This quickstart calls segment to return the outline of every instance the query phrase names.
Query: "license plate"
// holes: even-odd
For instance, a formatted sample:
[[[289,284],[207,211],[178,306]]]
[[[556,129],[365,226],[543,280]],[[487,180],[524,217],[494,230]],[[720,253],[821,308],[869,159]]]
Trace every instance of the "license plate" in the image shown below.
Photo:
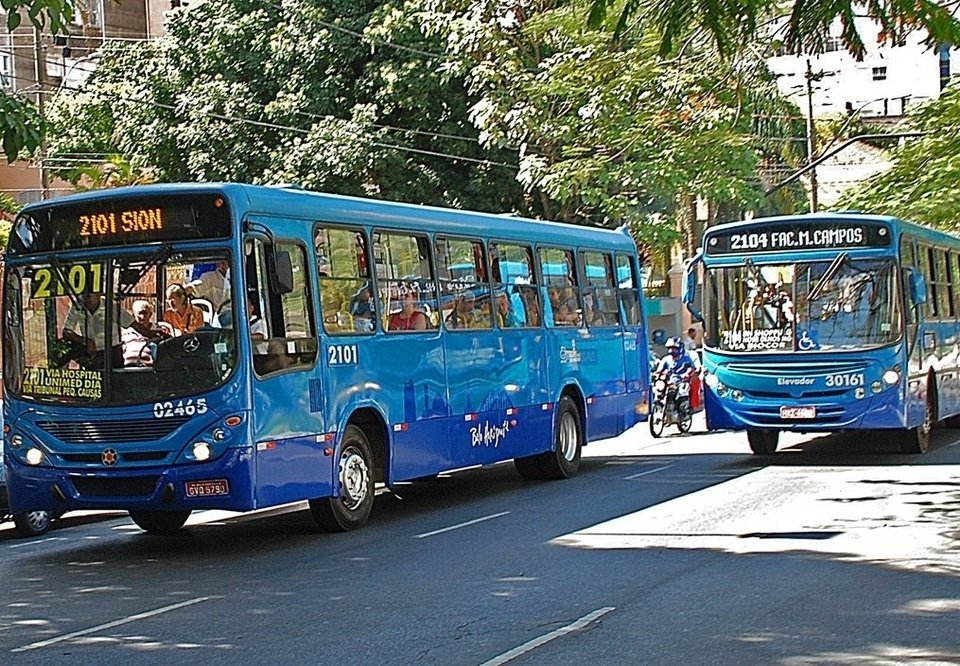
[[[212,480],[190,481],[185,483],[186,497],[201,497],[229,495],[229,485],[227,479],[214,479]]]
[[[780,417],[783,419],[814,419],[816,416],[816,408],[813,406],[782,406],[780,409]]]

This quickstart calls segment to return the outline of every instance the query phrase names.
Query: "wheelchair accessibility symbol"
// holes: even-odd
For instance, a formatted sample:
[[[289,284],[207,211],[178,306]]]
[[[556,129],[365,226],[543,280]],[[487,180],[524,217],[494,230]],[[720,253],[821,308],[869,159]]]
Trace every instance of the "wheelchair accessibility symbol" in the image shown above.
[[[802,351],[808,351],[816,348],[817,344],[814,340],[810,338],[807,331],[803,330],[800,334],[797,344],[798,349]]]

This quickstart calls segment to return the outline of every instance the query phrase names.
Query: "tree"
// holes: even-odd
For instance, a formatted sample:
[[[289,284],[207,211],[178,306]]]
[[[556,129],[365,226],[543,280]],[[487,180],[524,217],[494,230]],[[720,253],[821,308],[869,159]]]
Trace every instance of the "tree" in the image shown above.
[[[881,214],[888,214],[933,225],[946,230],[960,231],[960,190],[956,187],[960,179],[960,87],[953,85],[945,89],[940,97],[912,110],[907,120],[908,128],[927,133],[921,138],[908,141],[892,153],[895,163],[890,170],[872,177],[855,190],[844,195],[837,206]]]
[[[229,180],[260,183],[293,182],[312,189],[501,212],[523,209],[516,179],[515,154],[502,148],[483,149],[466,111],[472,103],[458,68],[451,67],[440,40],[424,36],[411,17],[402,12],[402,0],[284,0],[224,0],[170,13],[167,38],[148,44],[112,43],[104,47],[99,67],[80,94],[62,94],[50,104],[52,154],[64,157],[93,153],[122,155],[134,169],[151,168],[157,180]]]
[[[668,61],[659,56],[654,32],[635,31],[613,44],[604,30],[587,30],[581,21],[588,0],[534,0],[521,4],[499,0],[421,1],[418,5],[422,22],[432,34],[442,34],[450,52],[468,56],[470,89],[480,97],[470,113],[487,145],[517,148],[520,156],[520,180],[529,198],[545,216],[566,221],[615,225],[633,221],[639,240],[661,254],[678,239],[675,221],[688,219],[697,196],[728,204],[736,212],[761,205],[758,173],[763,164],[793,160],[791,143],[781,137],[803,135],[795,108],[781,99],[762,62],[723,63],[711,47],[691,49],[683,57]]]
[[[855,17],[866,14],[876,19],[880,26],[880,39],[896,41],[910,30],[923,29],[928,33],[931,47],[944,43],[960,44],[960,23],[936,0],[796,0],[789,4],[780,0],[743,0],[736,2],[720,2],[712,0],[591,0],[588,23],[595,28],[602,25],[610,9],[620,7],[616,29],[618,35],[633,29],[637,23],[655,26],[659,37],[659,51],[663,56],[673,53],[692,27],[712,38],[721,54],[728,56],[739,53],[742,46],[755,37],[763,24],[778,17],[786,19],[784,33],[780,39],[788,52],[803,53],[823,53],[831,25],[838,19],[842,25],[841,37],[846,48],[857,58],[862,58],[865,52],[865,44],[854,23]],[[793,7],[784,11],[785,4]]]
[[[32,151],[40,145],[43,129],[43,123],[33,104],[4,92],[0,92],[0,126],[4,154],[9,162],[15,161],[22,150]],[[11,31],[21,25],[24,13],[33,25],[39,29],[47,27],[54,33],[59,33],[72,16],[74,0],[0,0],[3,9],[7,10],[7,28]]]

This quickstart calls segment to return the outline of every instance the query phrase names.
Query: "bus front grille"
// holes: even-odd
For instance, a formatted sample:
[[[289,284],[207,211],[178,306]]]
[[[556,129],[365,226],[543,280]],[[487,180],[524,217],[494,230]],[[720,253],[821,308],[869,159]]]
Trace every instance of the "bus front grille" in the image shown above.
[[[123,462],[156,462],[165,460],[168,456],[170,452],[160,451],[151,451],[147,452],[141,452],[119,453],[120,460]],[[64,461],[72,463],[91,463],[102,464],[102,453],[69,453],[60,455]]]
[[[80,444],[152,441],[165,437],[190,420],[189,416],[158,419],[143,419],[116,421],[39,421],[37,425],[51,435],[63,442]]]
[[[156,487],[158,476],[139,476],[137,477],[101,478],[89,477],[71,477],[71,481],[80,495],[90,497],[119,497],[123,496],[144,497],[152,495]]]
[[[773,377],[782,378],[805,377],[856,372],[863,372],[869,365],[864,362],[844,362],[840,361],[832,363],[807,363],[794,365],[784,364],[779,364],[772,366],[759,363],[754,364],[742,363],[731,363],[724,365],[719,368],[740,374],[746,374],[758,377]]]

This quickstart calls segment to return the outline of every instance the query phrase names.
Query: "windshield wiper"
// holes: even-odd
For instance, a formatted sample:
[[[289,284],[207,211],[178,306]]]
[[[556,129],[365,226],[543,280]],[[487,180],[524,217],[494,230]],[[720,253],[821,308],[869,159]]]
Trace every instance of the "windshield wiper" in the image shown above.
[[[818,281],[812,290],[808,294],[806,301],[811,302],[816,300],[820,297],[821,293],[827,284],[833,277],[839,269],[843,263],[845,263],[848,257],[848,253],[844,252],[836,257]]]
[[[175,249],[169,244],[164,244],[152,255],[146,260],[145,264],[141,267],[135,280],[124,285],[118,290],[118,303],[129,295],[150,269],[167,261],[173,253]]]

